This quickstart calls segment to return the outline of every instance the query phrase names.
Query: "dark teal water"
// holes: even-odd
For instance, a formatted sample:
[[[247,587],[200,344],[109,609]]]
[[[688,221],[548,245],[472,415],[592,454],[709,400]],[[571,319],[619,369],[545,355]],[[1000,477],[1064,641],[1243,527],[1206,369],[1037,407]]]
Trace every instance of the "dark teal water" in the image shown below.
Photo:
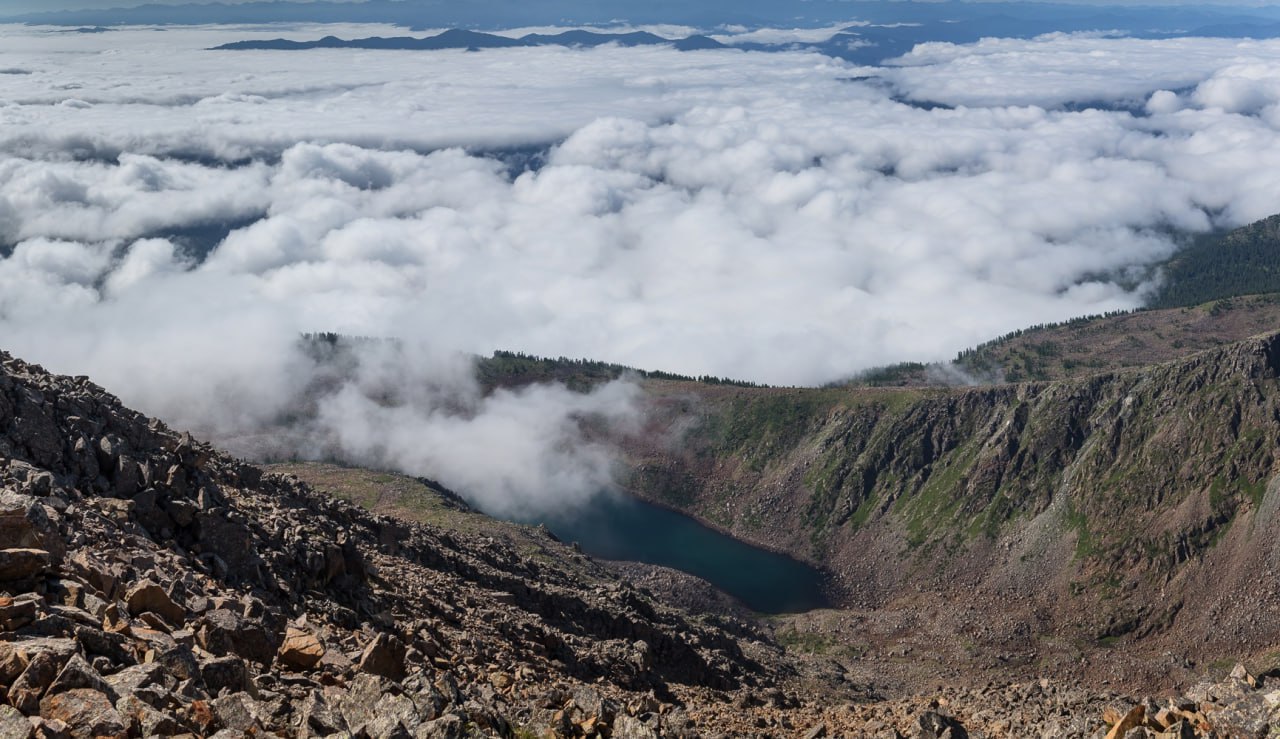
[[[642,562],[670,567],[701,577],[756,611],[764,613],[787,613],[804,611],[829,605],[822,588],[824,577],[820,571],[796,560],[748,545],[705,526],[688,516],[629,497],[600,495],[570,519],[539,521],[564,542],[577,542],[585,553],[599,558]]]

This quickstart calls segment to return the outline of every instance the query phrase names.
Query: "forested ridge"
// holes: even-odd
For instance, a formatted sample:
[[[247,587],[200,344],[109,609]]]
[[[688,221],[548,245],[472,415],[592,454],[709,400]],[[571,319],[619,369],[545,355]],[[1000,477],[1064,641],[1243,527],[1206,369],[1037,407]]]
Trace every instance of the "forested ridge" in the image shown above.
[[[1223,234],[1204,235],[1193,240],[1191,244],[1178,252],[1162,267],[1164,280],[1160,289],[1148,303],[1147,308],[1165,308],[1189,306],[1236,296],[1280,292],[1280,215],[1274,215]]]

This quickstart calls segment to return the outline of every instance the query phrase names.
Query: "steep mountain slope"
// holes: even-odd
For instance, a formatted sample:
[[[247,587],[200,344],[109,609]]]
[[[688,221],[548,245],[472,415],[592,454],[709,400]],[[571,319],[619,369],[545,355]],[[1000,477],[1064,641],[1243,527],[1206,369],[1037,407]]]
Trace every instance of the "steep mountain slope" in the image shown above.
[[[694,734],[696,718],[680,705],[711,705],[728,691],[776,690],[793,670],[757,631],[738,623],[733,633],[665,607],[603,568],[530,528],[522,550],[491,536],[468,535],[377,516],[309,489],[293,477],[265,474],[127,409],[87,379],[57,377],[0,353],[0,647],[0,736],[39,736],[211,735],[223,729],[252,734],[394,736],[510,735],[519,728],[639,736]]]
[[[1280,645],[1280,593],[1277,588],[1280,483],[1275,482],[1280,433],[1280,335],[1267,335],[1162,365],[1065,381],[964,389],[746,389],[649,382],[652,410],[646,432],[625,441],[631,491],[681,509],[747,539],[826,566],[835,573],[845,604],[882,615],[907,609],[916,620],[935,621],[940,632],[966,635],[982,654],[1003,654],[999,665],[1075,670],[1082,658],[1119,640],[1138,643],[1149,654],[1174,653],[1178,664],[1209,661],[1242,650],[1261,653]],[[1148,679],[1178,679],[1168,664],[1133,664],[1122,669]]]
[[[911,737],[1080,736],[1138,728],[1147,736],[1252,736],[1280,724],[1276,696],[1242,668],[1221,683],[1204,683],[1163,707],[1053,679],[972,689],[957,681],[878,703],[833,660],[791,660],[751,623],[688,617],[536,530],[482,522],[470,533],[376,515],[317,492],[290,475],[266,474],[127,409],[85,378],[58,378],[0,352],[0,737],[48,739],[141,736],[336,736],[374,739],[481,736],[524,737],[862,736]],[[373,473],[340,476],[331,469],[309,471],[399,511],[413,495],[438,495],[427,484],[414,488]],[[815,623],[851,622],[870,635],[885,625],[848,612],[818,612]],[[439,498],[424,510],[445,523],[473,515]],[[1275,370],[1275,351],[1226,371]]]

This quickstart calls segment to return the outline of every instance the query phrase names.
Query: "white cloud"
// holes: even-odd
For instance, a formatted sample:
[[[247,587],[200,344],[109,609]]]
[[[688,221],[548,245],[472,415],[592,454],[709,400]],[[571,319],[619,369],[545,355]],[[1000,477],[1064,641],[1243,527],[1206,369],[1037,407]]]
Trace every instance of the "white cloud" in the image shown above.
[[[204,49],[237,39],[285,37],[314,38],[330,32],[353,36],[377,34],[380,28],[226,29],[125,29],[103,34],[62,34],[11,26],[0,54],[0,67],[20,67],[33,73],[7,79],[0,108],[0,150],[23,155],[60,154],[70,150],[112,156],[121,151],[148,154],[172,152],[227,159],[279,153],[298,141],[343,141],[369,147],[429,150],[450,146],[492,147],[556,142],[603,114],[657,121],[722,95],[741,96],[750,84],[777,85],[814,66],[834,75],[842,66],[803,54],[780,66],[774,57],[753,58],[739,53],[681,53],[662,47],[575,49],[552,47],[471,53],[460,50],[436,52],[341,50],[223,52]],[[69,110],[59,105],[70,98],[93,104],[89,108]]]
[[[1183,108],[1183,103],[1177,93],[1173,91],[1161,89],[1154,92],[1149,97],[1145,108],[1147,113],[1154,115],[1174,113]]]
[[[1251,115],[1260,113],[1280,101],[1280,66],[1274,62],[1268,63],[1251,62],[1234,64],[1215,71],[1212,77],[1197,86],[1191,98],[1193,103],[1206,108],[1217,108],[1227,112]]]
[[[1280,41],[1198,38],[1155,40],[1112,38],[1086,33],[1067,34],[1057,33],[1034,39],[987,38],[975,44],[925,43],[891,63],[895,65],[881,73],[909,99],[956,106],[1031,105],[1054,108],[1069,103],[1108,103],[1141,104],[1155,90],[1175,90],[1195,86],[1222,69],[1238,64],[1256,63],[1272,69],[1280,62]]]
[[[364,358],[356,379],[322,400],[316,421],[323,448],[356,463],[444,480],[490,512],[521,517],[572,510],[577,504],[612,486],[613,458],[606,446],[585,439],[579,420],[592,417],[619,427],[630,427],[637,415],[637,387],[624,382],[609,383],[587,394],[573,393],[560,386],[534,386],[516,391],[499,390],[484,398],[468,392],[466,386],[452,385],[443,397],[431,392],[415,394],[404,389],[422,386],[422,377],[414,375],[423,365],[396,351],[392,357]],[[464,408],[457,408],[459,396],[466,402]],[[397,398],[388,404],[387,395]]]
[[[725,33],[713,34],[712,38],[726,45],[756,44],[783,45],[797,43],[819,43],[829,40],[840,32],[855,26],[864,26],[870,24],[860,21],[851,21],[820,28],[759,28],[749,30],[743,27],[727,28]]]
[[[483,32],[510,38],[519,38],[530,34],[553,35],[567,31],[580,30],[603,34],[621,34],[637,32],[646,32],[669,39],[680,39],[701,33],[700,29],[691,26],[675,24],[644,24],[615,23],[598,25],[530,26],[505,29],[487,29]],[[422,36],[432,35],[449,29],[441,28],[422,32]],[[403,31],[398,35],[404,35]]]
[[[232,169],[217,168],[125,153],[111,164],[58,161],[11,156],[0,161],[0,200],[20,215],[0,219],[0,237],[10,241],[39,237],[86,241],[133,238],[186,226],[234,222],[265,214],[263,198],[269,172],[265,166],[253,165]]]
[[[12,78],[0,116],[0,239],[13,254],[0,260],[0,338],[6,348],[62,371],[89,374],[148,412],[230,439],[270,428],[323,387],[309,412],[316,422],[292,447],[396,465],[516,508],[537,502],[537,488],[587,493],[607,483],[607,458],[575,433],[582,413],[624,422],[635,412],[625,387],[582,398],[551,387],[481,399],[456,368],[458,353],[510,349],[781,383],[820,383],[893,360],[935,360],[1019,326],[1138,305],[1144,297],[1121,286],[1170,253],[1167,228],[1201,231],[1270,215],[1280,198],[1275,45],[1217,41],[1149,42],[1079,36],[921,48],[888,76],[903,94],[960,105],[929,110],[895,102],[876,84],[849,80],[867,70],[811,54],[683,53],[664,48],[520,49],[469,54],[347,51],[216,53],[199,49],[249,34],[242,29],[127,30],[71,40],[10,28],[0,66],[33,70]],[[399,338],[395,361],[363,356],[356,374],[335,379],[293,345],[300,330]],[[242,223],[201,263],[181,245],[190,228]],[[463,148],[499,145],[537,148],[539,166],[524,172]],[[1116,90],[1147,113],[1047,110],[1071,101],[1099,99]],[[422,392],[385,403],[386,381]]]
[[[132,243],[124,257],[107,277],[105,284],[105,293],[110,296],[118,296],[132,290],[141,290],[147,281],[161,281],[181,274],[192,266],[190,260],[180,255],[172,242],[164,239],[141,239]]]

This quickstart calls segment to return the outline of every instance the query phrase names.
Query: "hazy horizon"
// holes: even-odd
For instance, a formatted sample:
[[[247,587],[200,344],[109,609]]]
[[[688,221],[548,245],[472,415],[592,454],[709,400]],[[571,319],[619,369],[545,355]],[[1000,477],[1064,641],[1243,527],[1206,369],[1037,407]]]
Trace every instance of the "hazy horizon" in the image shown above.
[[[36,12],[43,11],[55,12],[67,10],[132,8],[150,5],[197,5],[220,4],[230,5],[260,2],[265,0],[146,0],[142,1],[118,0],[5,0],[0,5],[0,13]],[[1011,4],[1034,2],[1045,4],[1080,4],[1104,6],[1123,5],[1156,7],[1165,6],[1209,6],[1274,7],[1278,3],[1260,2],[1249,0],[1163,0],[1157,3],[1146,0],[1123,0],[1119,2],[1106,2],[1102,0],[1003,0]],[[274,0],[278,2],[288,2],[298,4],[308,4],[323,2],[362,4],[370,0]],[[995,3],[1001,0],[957,0],[955,1]],[[942,3],[950,0],[922,0]],[[412,5],[415,0],[402,0]],[[825,0],[829,2],[839,2],[842,0]]]
[[[333,4],[365,5],[371,0],[148,0],[144,1],[116,0],[3,0],[0,4],[0,17],[32,13],[55,13],[67,11],[134,9],[149,6],[241,5],[267,3],[298,5]],[[1117,7],[1198,7],[1278,8],[1280,4],[1253,0],[1162,0],[1156,3],[1145,0],[1122,0],[1118,2],[1105,2],[1101,0],[916,0],[923,3],[943,5],[952,4],[1065,5],[1095,6],[1100,8]],[[709,9],[726,6],[721,0],[705,0],[700,3],[685,4],[687,8],[702,6]],[[436,5],[435,0],[399,0],[406,6]],[[801,0],[807,3],[832,5],[838,7],[846,0]],[[648,11],[650,3],[636,3],[636,8]],[[499,24],[503,22],[501,15],[495,15],[492,20]],[[890,4],[907,0],[884,0]]]

